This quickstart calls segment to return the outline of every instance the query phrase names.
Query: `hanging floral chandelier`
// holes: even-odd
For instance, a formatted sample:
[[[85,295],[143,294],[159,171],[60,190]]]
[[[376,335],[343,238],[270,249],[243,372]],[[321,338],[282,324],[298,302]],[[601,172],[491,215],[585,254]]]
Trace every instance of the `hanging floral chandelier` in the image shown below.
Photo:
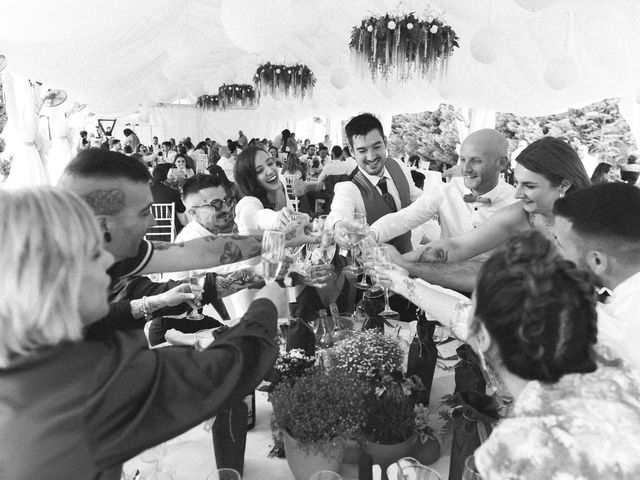
[[[448,59],[453,53],[454,48],[459,47],[457,36],[450,25],[445,25],[443,21],[431,15],[422,20],[412,13],[405,15],[394,15],[374,16],[363,19],[361,25],[353,28],[349,46],[361,68],[367,68],[374,80],[382,78],[386,80],[394,74],[400,82],[416,76],[432,81],[438,71],[441,75],[445,74]]]
[[[286,97],[293,96],[298,99],[302,100],[307,95],[311,96],[316,79],[312,71],[305,65],[298,64],[294,65],[276,65],[269,62],[258,67],[254,76],[255,88],[262,95],[270,95],[276,97],[283,93]]]
[[[203,95],[197,98],[196,107],[215,111],[220,108],[219,101],[219,95]]]
[[[219,89],[218,94],[219,108],[223,110],[230,109],[250,109],[257,108],[259,102],[259,98],[256,91],[252,85],[246,84],[223,84]]]

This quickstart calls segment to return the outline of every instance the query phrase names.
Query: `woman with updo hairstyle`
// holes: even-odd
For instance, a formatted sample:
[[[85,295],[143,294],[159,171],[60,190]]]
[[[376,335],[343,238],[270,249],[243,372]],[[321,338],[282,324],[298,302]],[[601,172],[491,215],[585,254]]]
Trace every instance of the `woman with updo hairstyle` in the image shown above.
[[[518,201],[501,209],[485,222],[467,233],[452,238],[442,239],[429,243],[424,249],[407,255],[408,260],[418,257],[425,262],[458,262],[466,260],[491,250],[505,243],[511,236],[523,233],[533,228],[542,231],[550,240],[555,238],[550,228],[554,222],[553,207],[555,200],[580,189],[590,186],[590,180],[576,151],[564,140],[552,137],[544,137],[527,146],[516,158],[517,165],[514,172],[517,185],[515,196]]]
[[[417,304],[475,350],[481,360],[502,382],[500,392],[513,398],[512,411],[500,421],[488,438],[474,453],[475,464],[483,480],[602,479],[640,479],[640,391],[637,378],[611,351],[597,344],[596,292],[591,274],[560,256],[552,242],[537,230],[533,229],[511,239],[482,265],[471,306],[461,294],[409,278],[406,273],[378,269],[382,282]]]
[[[588,479],[640,478],[640,391],[630,372],[618,361],[607,359],[596,351],[597,332],[596,295],[591,275],[559,256],[551,242],[538,231],[534,230],[510,240],[504,250],[494,253],[481,269],[475,292],[475,308],[468,341],[501,378],[514,399],[513,412],[498,425],[487,440],[475,451],[475,462],[483,480],[574,478]]]

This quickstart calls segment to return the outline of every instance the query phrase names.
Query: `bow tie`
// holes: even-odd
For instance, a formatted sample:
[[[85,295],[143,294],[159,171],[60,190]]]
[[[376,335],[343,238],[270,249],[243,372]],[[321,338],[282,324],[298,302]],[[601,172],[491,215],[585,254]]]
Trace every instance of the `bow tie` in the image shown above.
[[[489,205],[491,205],[491,199],[482,197],[483,196],[477,196],[472,193],[468,193],[470,194],[465,194],[463,197],[464,202],[469,203],[479,203]]]

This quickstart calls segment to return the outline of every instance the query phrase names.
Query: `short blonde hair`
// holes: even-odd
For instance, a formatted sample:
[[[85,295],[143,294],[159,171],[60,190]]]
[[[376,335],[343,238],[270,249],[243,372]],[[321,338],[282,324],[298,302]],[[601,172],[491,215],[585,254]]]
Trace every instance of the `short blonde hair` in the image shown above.
[[[0,204],[3,212],[0,218],[0,299],[0,367],[7,366],[12,357],[27,355],[43,347],[81,338],[83,325],[79,313],[78,303],[82,278],[88,260],[102,245],[99,229],[94,216],[85,202],[74,194],[54,187],[37,187],[10,191],[0,189]]]

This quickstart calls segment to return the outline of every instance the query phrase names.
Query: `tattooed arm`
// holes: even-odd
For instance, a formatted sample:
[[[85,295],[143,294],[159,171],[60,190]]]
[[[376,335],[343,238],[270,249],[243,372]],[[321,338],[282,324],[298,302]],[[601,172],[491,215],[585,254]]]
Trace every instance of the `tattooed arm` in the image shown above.
[[[261,250],[261,237],[232,235],[207,236],[182,243],[154,243],[154,252],[146,267],[139,273],[142,275],[151,273],[183,271],[209,268],[237,262],[258,256]]]
[[[255,271],[253,267],[247,267],[236,270],[224,275],[216,274],[216,290],[218,298],[222,298],[230,295],[240,290],[248,288],[258,289],[263,287],[265,285],[264,281]]]

